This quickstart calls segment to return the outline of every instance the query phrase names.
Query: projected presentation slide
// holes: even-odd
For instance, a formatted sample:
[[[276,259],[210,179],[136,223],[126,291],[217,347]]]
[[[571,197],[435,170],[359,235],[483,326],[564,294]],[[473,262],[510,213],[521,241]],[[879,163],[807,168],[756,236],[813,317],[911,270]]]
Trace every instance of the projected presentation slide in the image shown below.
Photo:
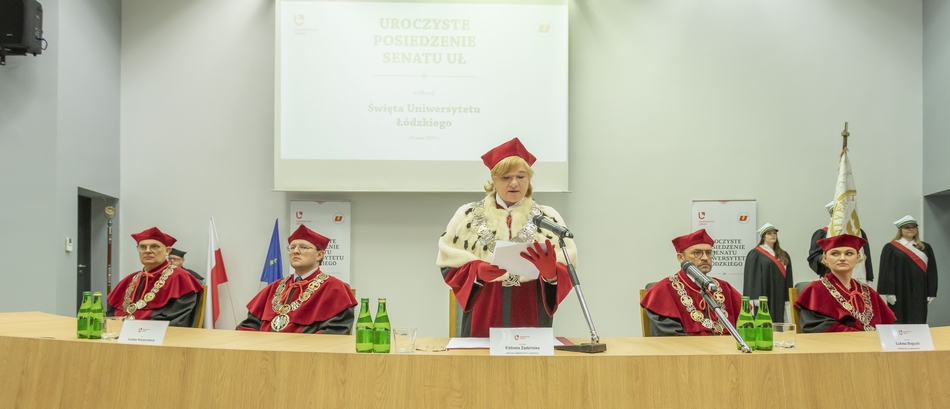
[[[478,156],[499,143],[518,136],[541,162],[567,162],[568,98],[567,4],[560,1],[526,4],[282,1],[278,15],[277,136],[277,160],[356,161],[478,161]]]

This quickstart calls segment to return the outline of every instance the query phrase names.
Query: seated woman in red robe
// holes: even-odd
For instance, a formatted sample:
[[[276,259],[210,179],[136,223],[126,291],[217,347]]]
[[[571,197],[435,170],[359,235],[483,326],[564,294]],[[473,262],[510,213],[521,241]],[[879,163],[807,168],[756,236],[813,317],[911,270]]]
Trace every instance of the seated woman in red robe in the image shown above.
[[[852,279],[852,271],[860,260],[859,250],[868,242],[861,237],[845,234],[819,240],[818,244],[823,249],[822,263],[831,268],[831,274],[827,274],[804,289],[795,304],[801,311],[801,319],[802,331],[808,333],[862,331],[876,331],[876,325],[895,323],[896,317],[877,292],[865,284]]]

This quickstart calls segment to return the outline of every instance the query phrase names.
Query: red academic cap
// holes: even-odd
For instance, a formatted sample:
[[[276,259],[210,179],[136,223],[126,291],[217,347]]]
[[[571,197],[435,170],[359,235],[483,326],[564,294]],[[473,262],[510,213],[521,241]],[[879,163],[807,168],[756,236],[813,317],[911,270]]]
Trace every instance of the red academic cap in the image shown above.
[[[700,229],[692,233],[678,237],[672,240],[675,249],[679,253],[692,246],[705,243],[705,244],[714,245],[714,240],[706,233],[705,229]]]
[[[868,241],[860,237],[848,234],[842,234],[840,235],[817,240],[818,245],[826,252],[833,248],[846,247],[852,248],[859,251]]]
[[[171,247],[177,240],[173,237],[160,231],[157,227],[152,227],[139,233],[133,234],[131,236],[135,241],[137,243],[149,239],[158,241],[167,247]]]
[[[300,225],[296,231],[288,237],[288,243],[298,239],[308,241],[319,249],[325,250],[330,241],[330,239],[311,230],[304,225]]]
[[[492,149],[483,155],[481,157],[484,163],[489,169],[493,169],[501,160],[511,156],[518,156],[525,160],[529,166],[533,165],[537,158],[529,152],[520,141],[517,137]]]

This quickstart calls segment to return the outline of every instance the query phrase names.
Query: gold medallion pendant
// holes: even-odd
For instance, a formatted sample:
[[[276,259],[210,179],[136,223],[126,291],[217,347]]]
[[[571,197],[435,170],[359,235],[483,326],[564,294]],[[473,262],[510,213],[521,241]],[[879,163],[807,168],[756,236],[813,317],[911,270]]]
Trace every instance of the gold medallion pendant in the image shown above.
[[[150,292],[148,294],[147,292],[143,298],[145,302],[150,302],[155,298],[155,294]]]
[[[273,321],[271,323],[271,327],[273,331],[278,332],[282,331],[289,323],[289,316],[281,314],[274,317]]]

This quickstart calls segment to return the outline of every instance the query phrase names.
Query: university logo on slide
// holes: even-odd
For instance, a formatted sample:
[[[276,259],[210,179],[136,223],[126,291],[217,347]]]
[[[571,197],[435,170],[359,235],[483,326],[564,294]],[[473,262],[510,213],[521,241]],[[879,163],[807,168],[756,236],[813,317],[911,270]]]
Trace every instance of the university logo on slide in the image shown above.
[[[302,14],[296,14],[298,15],[294,15],[294,23],[298,26],[300,26],[304,24],[305,20],[305,16]]]
[[[297,211],[295,215],[297,219],[302,219],[303,215],[303,211]]]
[[[339,224],[343,223],[344,219],[344,215],[341,213],[336,213],[334,216],[334,220],[333,218],[334,223]]]

